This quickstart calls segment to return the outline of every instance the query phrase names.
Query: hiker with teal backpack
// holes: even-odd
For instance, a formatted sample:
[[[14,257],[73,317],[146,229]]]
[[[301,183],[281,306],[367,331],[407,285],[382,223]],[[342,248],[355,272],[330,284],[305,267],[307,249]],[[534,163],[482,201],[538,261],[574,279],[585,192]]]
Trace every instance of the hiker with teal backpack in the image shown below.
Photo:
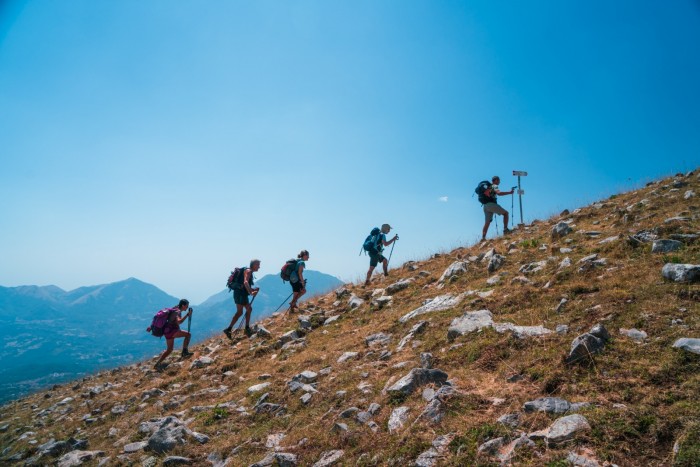
[[[298,299],[306,293],[306,281],[303,276],[303,272],[305,268],[305,263],[309,258],[309,253],[307,250],[303,250],[297,255],[297,259],[291,259],[286,262],[281,271],[281,275],[283,282],[288,280],[292,288],[293,297],[289,304],[289,311],[293,312],[298,309],[297,303]]]
[[[363,249],[370,255],[370,266],[366,276],[365,286],[370,284],[371,276],[376,266],[381,262],[383,266],[383,271],[385,276],[388,276],[388,261],[382,254],[384,247],[388,246],[398,240],[398,235],[395,235],[391,240],[387,241],[386,236],[391,230],[391,226],[388,224],[383,224],[380,230],[375,227],[370,233],[363,245]]]
[[[154,318],[152,325],[146,330],[156,336],[161,335],[165,336],[167,348],[160,356],[155,365],[155,370],[160,371],[162,362],[172,353],[174,346],[174,339],[182,337],[184,338],[182,353],[181,358],[189,358],[194,354],[189,352],[188,347],[191,338],[191,334],[180,329],[179,325],[181,324],[192,315],[192,309],[191,307],[186,315],[182,317],[182,312],[188,308],[190,302],[186,299],[181,299],[177,306],[159,311]],[[158,319],[163,316],[165,321],[161,324]]]
[[[479,202],[482,204],[485,217],[485,223],[482,230],[482,242],[486,239],[487,232],[494,215],[495,214],[503,215],[504,221],[503,233],[507,234],[512,231],[508,228],[509,216],[508,211],[499,205],[497,201],[497,196],[513,195],[515,186],[510,192],[501,192],[498,186],[501,179],[497,176],[493,176],[491,182],[485,180],[479,183],[475,191],[478,196]]]
[[[229,326],[222,331],[230,339],[232,339],[232,331],[237,321],[243,313],[243,307],[246,311],[245,318],[245,335],[249,337],[253,334],[250,325],[250,319],[252,311],[252,301],[249,301],[249,296],[253,295],[253,300],[260,290],[254,286],[254,278],[253,273],[259,270],[261,262],[257,259],[250,260],[250,267],[235,268],[232,272],[227,282],[227,286],[233,293],[233,297],[236,308],[236,312],[231,321]]]

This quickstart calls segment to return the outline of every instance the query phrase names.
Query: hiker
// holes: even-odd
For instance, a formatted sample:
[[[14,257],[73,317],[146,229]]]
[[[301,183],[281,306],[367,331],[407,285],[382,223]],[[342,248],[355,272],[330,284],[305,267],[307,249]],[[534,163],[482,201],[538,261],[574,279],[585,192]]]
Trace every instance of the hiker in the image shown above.
[[[181,330],[179,326],[192,314],[192,308],[190,308],[187,314],[183,317],[182,312],[188,308],[190,302],[186,299],[181,299],[178,305],[167,310],[169,313],[168,322],[165,326],[163,335],[165,336],[167,348],[160,356],[155,366],[155,370],[159,370],[162,362],[172,353],[174,346],[174,339],[184,337],[181,358],[189,358],[194,354],[189,352],[188,347],[191,337],[191,333]]]
[[[514,190],[507,192],[501,192],[498,188],[501,179],[497,176],[494,176],[491,183],[484,181],[480,183],[476,190],[479,197],[479,201],[482,203],[485,216],[485,223],[482,232],[482,241],[486,240],[486,235],[494,214],[499,214],[503,216],[504,220],[503,234],[507,234],[512,231],[508,228],[509,216],[508,211],[499,205],[497,201],[497,196],[512,195]]]
[[[254,283],[253,273],[259,270],[261,262],[257,259],[250,260],[250,267],[244,269],[241,283],[234,284],[233,291],[233,296],[236,307],[236,312],[231,321],[230,326],[223,330],[224,334],[230,339],[232,338],[232,331],[237,321],[242,316],[244,306],[246,310],[245,319],[245,335],[249,337],[253,334],[250,328],[250,318],[252,311],[252,307],[249,301],[249,295],[256,296],[259,291],[259,287],[253,287]]]
[[[297,304],[298,299],[306,293],[306,281],[303,276],[303,271],[305,267],[305,263],[309,258],[309,252],[306,250],[302,250],[297,256],[296,265],[290,275],[290,282],[293,293],[293,297],[290,303],[290,307],[289,311],[293,312],[298,309]]]
[[[388,276],[388,261],[382,254],[384,247],[391,245],[394,242],[398,240],[398,235],[395,235],[391,240],[387,241],[385,236],[391,231],[391,226],[388,224],[383,224],[380,231],[377,234],[371,233],[371,244],[369,249],[365,248],[370,257],[370,266],[366,278],[365,285],[369,285],[371,276],[376,266],[381,262],[383,266],[383,271],[385,276]]]

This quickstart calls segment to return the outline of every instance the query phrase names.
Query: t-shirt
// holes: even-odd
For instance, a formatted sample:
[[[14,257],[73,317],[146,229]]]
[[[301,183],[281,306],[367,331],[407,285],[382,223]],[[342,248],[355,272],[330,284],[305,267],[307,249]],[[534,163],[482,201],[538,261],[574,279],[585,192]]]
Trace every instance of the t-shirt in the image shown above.
[[[384,249],[384,242],[386,242],[386,235],[382,233],[381,233],[378,240],[377,245],[377,251],[381,253]]]
[[[496,191],[500,190],[499,189],[499,185],[492,184],[489,190],[490,196],[486,198],[490,199],[489,200],[489,202],[497,203],[497,196]]]
[[[298,272],[300,267],[304,267],[305,269],[305,262],[301,260],[297,260],[297,265],[295,269],[290,275],[290,282],[294,283],[299,282],[299,276]]]

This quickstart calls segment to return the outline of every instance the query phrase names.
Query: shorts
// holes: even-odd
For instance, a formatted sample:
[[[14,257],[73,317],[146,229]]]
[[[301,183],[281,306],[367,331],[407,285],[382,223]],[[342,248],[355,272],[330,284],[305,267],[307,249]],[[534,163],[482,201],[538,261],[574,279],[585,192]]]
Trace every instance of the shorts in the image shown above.
[[[169,327],[164,330],[164,337],[168,340],[173,339],[175,334],[180,331],[180,330],[179,326],[175,326],[173,327]]]
[[[483,208],[485,216],[485,221],[488,223],[492,221],[494,213],[502,215],[506,215],[509,213],[505,209],[496,203],[491,202],[484,205]]]
[[[298,293],[296,292],[301,292],[301,291],[304,287],[303,288],[303,283],[300,281],[296,281],[298,282],[290,282],[293,292]]]
[[[376,267],[379,263],[384,261],[385,257],[380,253],[378,253],[374,254],[370,253],[370,267]]]
[[[235,304],[240,305],[244,305],[244,306],[249,304],[249,296],[246,290],[240,289],[234,289],[233,296]]]

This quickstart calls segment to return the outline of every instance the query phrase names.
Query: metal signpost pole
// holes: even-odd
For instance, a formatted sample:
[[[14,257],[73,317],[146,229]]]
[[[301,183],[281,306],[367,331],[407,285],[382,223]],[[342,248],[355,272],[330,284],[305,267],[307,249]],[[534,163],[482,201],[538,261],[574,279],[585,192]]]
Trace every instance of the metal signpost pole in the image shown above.
[[[519,198],[520,218],[520,222],[519,227],[523,227],[524,225],[522,207],[522,196],[525,192],[521,188],[521,176],[527,176],[527,172],[523,171],[518,171],[514,170],[513,175],[518,177],[518,192]]]

